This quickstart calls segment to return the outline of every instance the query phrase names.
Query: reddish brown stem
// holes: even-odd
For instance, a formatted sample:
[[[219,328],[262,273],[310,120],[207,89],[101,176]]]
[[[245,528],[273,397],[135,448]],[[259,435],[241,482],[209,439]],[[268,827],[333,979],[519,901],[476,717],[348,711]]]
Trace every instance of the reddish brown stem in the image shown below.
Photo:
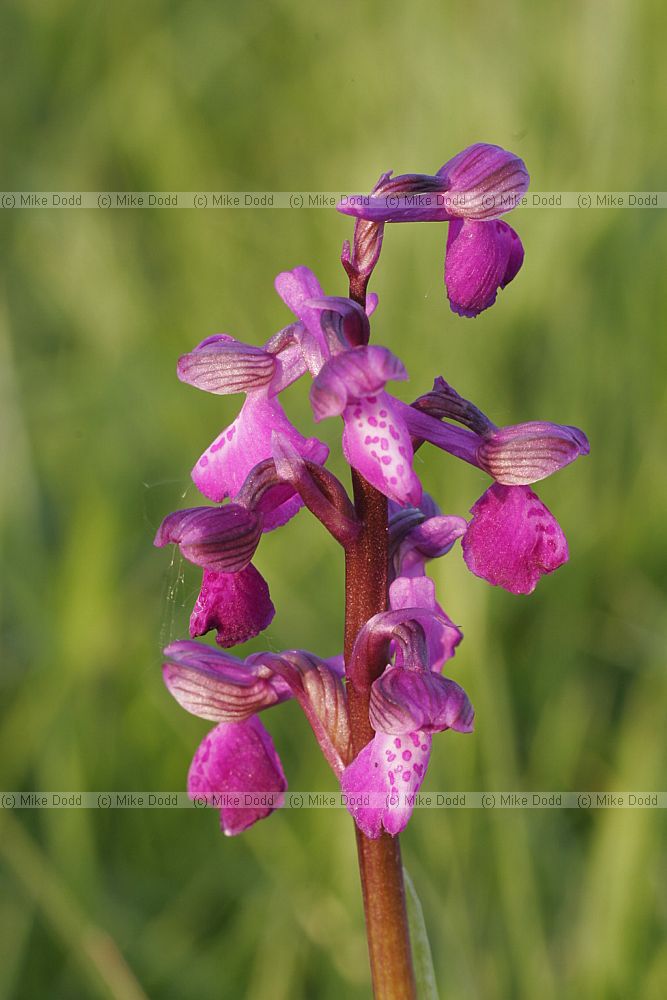
[[[416,996],[408,927],[399,839],[385,834],[373,841],[357,830],[357,845],[373,986],[376,1000],[413,1000]],[[388,572],[388,535],[387,500],[353,469],[352,473],[355,505],[362,528],[359,538],[346,549],[346,565],[345,657],[348,664],[355,639],[361,627],[374,615],[387,609]],[[370,686],[386,667],[383,656],[376,662],[367,662],[348,679],[348,690],[352,746],[355,756],[375,735],[369,723]]]

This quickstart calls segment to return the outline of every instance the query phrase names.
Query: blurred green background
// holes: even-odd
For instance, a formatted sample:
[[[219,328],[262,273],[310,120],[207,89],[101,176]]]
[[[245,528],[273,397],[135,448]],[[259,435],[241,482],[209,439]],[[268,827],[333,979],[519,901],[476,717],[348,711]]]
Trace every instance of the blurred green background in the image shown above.
[[[163,514],[197,500],[187,470],[239,404],[196,392],[175,379],[176,356],[221,329],[259,345],[290,318],[271,286],[276,272],[303,263],[313,267],[330,295],[346,291],[337,255],[351,224],[333,211],[51,210],[2,212],[0,295],[2,598],[0,786],[8,790],[181,790],[192,752],[209,725],[180,711],[161,684],[160,645],[184,632],[198,576],[150,544]],[[535,190],[665,190],[665,7],[656,0],[487,4],[215,4],[197,0],[3,2],[0,18],[3,71],[1,187],[5,190],[368,190],[383,170],[430,172],[473,140],[497,142],[525,158]],[[440,373],[502,424],[540,418],[581,425],[591,438],[592,454],[538,488],[569,536],[571,562],[524,599],[495,590],[466,572],[458,549],[432,568],[446,609],[467,635],[450,670],[477,707],[477,733],[438,737],[425,790],[662,790],[667,762],[665,372],[667,227],[659,210],[517,210],[510,218],[527,247],[524,270],[491,310],[473,322],[452,315],[442,286],[443,225],[390,227],[374,287],[381,295],[374,336],[404,358],[413,380],[399,392],[409,399]],[[0,997],[365,998],[369,988],[351,822],[341,811],[283,812],[231,841],[220,836],[215,815],[185,811],[48,811],[0,813]],[[422,811],[402,837],[405,860],[423,902],[442,998],[663,998],[667,989],[665,820],[660,811]],[[334,544],[304,514],[262,543],[257,564],[270,581],[278,616],[253,648],[305,646],[327,656],[339,650],[342,621],[341,562]],[[293,789],[335,788],[298,708],[289,704],[267,717]],[[446,512],[464,514],[487,483],[479,472],[424,448],[418,472]],[[289,396],[290,414],[309,429],[307,399],[300,387]],[[340,429],[331,422],[321,433],[335,446]]]

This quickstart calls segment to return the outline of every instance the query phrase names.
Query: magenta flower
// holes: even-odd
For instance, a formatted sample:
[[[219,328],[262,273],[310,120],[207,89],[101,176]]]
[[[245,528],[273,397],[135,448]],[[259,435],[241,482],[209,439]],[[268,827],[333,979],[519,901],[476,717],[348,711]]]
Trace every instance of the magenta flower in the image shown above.
[[[337,774],[343,771],[343,756],[348,754],[349,734],[346,700],[337,663],[325,661],[302,651],[255,654],[243,661],[199,643],[184,641],[166,647],[163,674],[166,686],[178,703],[190,713],[218,724],[204,739],[196,751],[188,775],[188,793],[193,800],[203,797],[205,802],[219,808],[222,830],[229,835],[239,833],[281,806],[287,783],[281,763],[270,736],[257,717],[257,713],[294,696],[302,705],[320,745]],[[238,795],[240,804],[230,804],[225,793]]]
[[[275,612],[266,582],[251,562],[264,526],[264,515],[236,503],[218,507],[192,508],[172,513],[163,521],[153,543],[159,547],[172,543],[178,544],[182,554],[187,560],[204,569],[202,586],[190,620],[190,635],[194,638],[216,628],[218,643],[226,648],[256,636],[270,624]]]
[[[377,225],[393,222],[418,222],[445,221],[450,223],[445,258],[445,283],[452,310],[462,316],[474,317],[494,303],[499,289],[506,287],[522,267],[524,252],[518,234],[498,217],[515,207],[528,189],[529,176],[522,159],[494,145],[477,143],[464,150],[440,168],[435,175],[403,175],[391,178],[390,174],[383,175],[370,197],[354,196],[338,204],[339,211]]]
[[[366,313],[352,300],[324,296],[315,276],[305,267],[278,275],[275,287],[303,325],[310,347],[307,352],[309,370],[314,376],[310,397],[314,416],[317,421],[333,416],[342,416],[344,422],[343,447],[346,460],[382,493],[399,503],[419,503],[421,486],[412,468],[413,451],[409,433],[398,411],[398,402],[384,390],[388,381],[408,379],[404,366],[388,349],[377,346],[366,346],[370,332]]]
[[[590,451],[587,436],[579,428],[544,422],[533,422],[501,428],[496,427],[485,414],[458,394],[442,379],[436,379],[433,390],[404,411],[406,423],[413,435],[421,441],[427,440],[459,458],[482,469],[497,480],[470,510],[473,516],[462,543],[466,565],[476,575],[515,593],[531,593],[541,576],[554,571],[568,559],[567,543],[558,522],[528,485],[547,477]],[[441,421],[438,417],[450,418],[466,425],[460,428]]]
[[[384,673],[372,686],[370,704],[370,721],[376,735],[347,767],[342,776],[341,787],[347,798],[348,808],[360,829],[370,838],[377,838],[384,831],[394,835],[404,829],[412,813],[414,797],[422,785],[430,757],[432,734],[450,729],[466,733],[472,731],[474,711],[462,687],[430,670],[424,624],[436,616],[423,611],[413,618],[406,612],[374,616],[359,634],[349,670],[354,671],[356,658],[366,655],[368,645],[380,641],[393,633],[401,647],[401,665],[388,665]]]

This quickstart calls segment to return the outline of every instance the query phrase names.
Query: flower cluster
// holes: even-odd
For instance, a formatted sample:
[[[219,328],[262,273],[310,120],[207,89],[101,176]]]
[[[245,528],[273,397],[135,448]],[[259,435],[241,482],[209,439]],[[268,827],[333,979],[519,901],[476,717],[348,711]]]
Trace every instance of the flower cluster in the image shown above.
[[[439,605],[425,563],[448,553],[460,538],[465,565],[477,576],[519,595],[532,592],[540,578],[568,560],[567,542],[559,524],[530,486],[588,452],[586,435],[575,427],[536,421],[501,428],[438,376],[431,390],[408,405],[390,394],[388,383],[408,379],[404,364],[387,348],[370,343],[370,319],[378,300],[364,292],[380,254],[385,223],[397,221],[449,221],[446,288],[455,311],[473,316],[490,304],[520,268],[524,253],[516,233],[494,217],[527,189],[528,176],[521,160],[499,148],[479,144],[464,151],[433,175],[383,176],[371,195],[359,200],[353,243],[344,246],[342,261],[350,278],[351,298],[326,296],[314,274],[304,266],[279,274],[274,286],[294,318],[260,348],[222,334],[209,337],[177,362],[180,380],[212,394],[245,394],[239,415],[196,461],[191,478],[212,505],[179,510],[165,518],[156,535],[155,545],[177,544],[185,558],[203,569],[202,585],[190,620],[191,640],[214,630],[219,648],[189,640],[172,643],[165,651],[164,678],[169,691],[185,709],[216,724],[197,750],[188,774],[190,796],[259,791],[270,797],[255,808],[221,808],[221,823],[226,834],[238,833],[279,806],[287,785],[280,759],[258,713],[292,697],[299,702],[364,834],[398,833],[409,820],[411,798],[424,781],[434,732],[471,732],[474,710],[461,686],[441,674],[463,636]],[[262,633],[275,615],[267,584],[251,561],[264,533],[283,526],[305,505],[344,549],[354,545],[362,528],[360,516],[342,483],[325,466],[329,448],[315,437],[304,437],[287,416],[278,397],[290,384],[309,374],[313,419],[343,418],[342,449],[349,466],[388,499],[389,585],[387,608],[360,629],[349,658],[324,659],[304,650],[258,653],[242,659],[223,651]],[[414,452],[427,443],[479,468],[491,478],[490,486],[471,508],[472,519],[444,514],[423,489],[413,465]],[[374,738],[355,755],[352,751],[346,682],[372,656],[387,666],[371,686],[369,716]]]

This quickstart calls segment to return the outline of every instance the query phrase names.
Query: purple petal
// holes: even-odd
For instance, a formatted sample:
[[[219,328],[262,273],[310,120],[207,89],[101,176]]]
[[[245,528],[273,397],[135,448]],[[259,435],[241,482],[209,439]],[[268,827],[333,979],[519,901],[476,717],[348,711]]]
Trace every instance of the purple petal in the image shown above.
[[[499,428],[490,433],[482,440],[477,452],[480,466],[499,482],[506,485],[527,485],[543,479],[574,461],[578,456],[589,454],[590,446],[585,434],[575,427],[544,422],[528,422],[521,424]]]
[[[278,526],[275,522],[278,515],[282,518],[281,523],[289,518],[283,518],[283,511],[289,507],[289,503],[295,496],[296,492],[293,486],[279,477],[273,459],[266,459],[251,470],[236,498],[237,503],[263,517],[264,530],[270,530]],[[270,524],[267,528],[267,519]]]
[[[201,718],[216,722],[241,721],[285,699],[285,692],[273,684],[271,672],[256,666],[250,666],[234,657],[201,643],[181,641],[172,644],[163,651],[167,661],[163,665],[163,675],[166,686],[178,703],[187,711]]]
[[[361,305],[349,298],[332,296],[311,300],[308,304],[319,310],[321,327],[326,338],[329,351],[333,354],[354,347],[367,344],[370,336],[370,327],[367,314]]]
[[[478,465],[477,452],[480,441],[479,435],[463,427],[458,427],[435,418],[424,412],[399,400],[395,400],[395,407],[402,418],[411,435],[418,439],[423,439],[459,458],[474,465]]]
[[[206,339],[191,352],[182,356],[178,361],[177,374],[181,381],[215,394],[229,394],[253,390],[268,384],[275,374],[277,363],[274,357],[261,348],[244,344],[225,334],[220,334]]]
[[[319,349],[323,361],[327,354],[326,344],[320,323],[320,310],[310,305],[311,301],[324,297],[324,293],[318,280],[311,270],[304,266],[298,266],[291,271],[281,272],[276,278],[274,283],[276,290],[283,301],[302,323],[310,336]]]
[[[237,573],[249,564],[257,547],[262,531],[262,521],[255,513],[236,504],[230,504],[223,507],[207,507],[193,508],[177,511],[166,517],[157,532],[154,543],[158,548],[170,543],[177,543],[182,554],[188,561],[205,568],[223,573]]]
[[[408,380],[408,375],[401,361],[385,347],[373,345],[362,346],[347,350],[329,359],[322,368],[311,386],[310,399],[315,420],[319,421],[328,417],[339,416],[350,403],[357,402],[383,389],[389,380]]]
[[[495,426],[483,412],[468,400],[464,398],[440,376],[435,378],[432,390],[416,399],[411,406],[437,419],[445,418],[457,421],[479,436],[494,430]]]
[[[474,710],[464,690],[453,681],[431,671],[410,669],[390,665],[372,685],[369,715],[370,723],[376,731],[396,735],[404,735],[416,730],[431,733],[452,729],[462,733],[470,733],[473,728]]]
[[[456,516],[438,515],[429,518],[412,528],[401,542],[396,560],[397,572],[401,575],[406,576],[423,573],[425,562],[442,556],[449,552],[458,538],[462,537],[467,529],[466,519]]]
[[[220,808],[221,829],[229,836],[240,833],[281,806],[284,800],[282,793],[288,788],[281,763],[269,734],[257,717],[238,723],[221,723],[205,737],[196,752],[188,773],[188,795],[192,798],[229,794],[229,803]],[[233,804],[233,793],[238,793],[239,805]],[[260,797],[262,804],[255,804]]]
[[[518,156],[497,146],[483,143],[477,143],[467,148],[449,161],[439,170],[437,176],[446,183],[449,190],[448,208],[452,215],[470,219],[487,219],[494,218],[514,208],[528,189],[530,179],[524,163]]]
[[[397,503],[417,505],[421,499],[422,487],[412,468],[413,452],[410,435],[391,397],[384,391],[348,406],[343,413],[345,428],[343,436],[343,448],[346,459],[356,469],[378,490]]]
[[[412,812],[414,797],[421,787],[430,757],[432,738],[428,733],[415,732],[400,736],[377,733],[372,741],[365,747],[345,770],[341,780],[341,789],[347,799],[346,804],[358,827],[369,838],[376,839],[385,831],[393,835],[400,833],[406,826]]]
[[[270,387],[270,395],[275,395],[283,391],[297,380],[309,370],[308,355],[308,346],[304,341],[304,327],[299,323],[294,323],[280,331],[270,338],[264,346],[264,350],[275,357],[277,364],[277,370]],[[316,353],[318,358],[317,369],[321,363],[319,348]]]
[[[219,435],[198,461],[192,472],[193,481],[204,495],[217,502],[228,496],[235,497],[240,490],[247,476],[254,466],[271,456],[271,436],[274,430],[287,436],[298,451],[306,458],[322,464],[328,455],[328,447],[315,438],[304,438],[287,418],[278,400],[274,398],[268,398],[264,391],[249,394],[237,419]],[[264,527],[266,531],[288,520],[301,506],[301,501],[297,496],[290,500],[287,514],[281,509],[266,518]]]
[[[453,657],[457,647],[463,639],[463,633],[451,620],[436,601],[434,581],[425,576],[406,577],[401,575],[390,584],[389,596],[390,608],[394,610],[422,608],[435,612],[436,616],[421,622],[426,636],[428,665],[432,671],[439,671],[445,662]],[[397,651],[396,662],[401,663],[402,659]]]
[[[500,221],[481,222],[456,220],[450,223],[445,260],[445,283],[452,310],[462,316],[474,317],[494,303],[499,288],[504,288],[516,274],[523,259],[523,254],[514,244],[520,244],[519,237],[511,227]]]
[[[542,575],[552,572],[568,560],[568,545],[559,524],[538,496],[526,486],[505,486],[494,483],[471,508],[473,517],[462,543],[464,559],[469,569],[476,575],[515,594],[526,594],[532,592]]]
[[[387,173],[375,187],[372,195],[355,195],[345,196],[336,207],[339,212],[377,224],[392,222],[423,222],[446,221],[453,216],[448,209],[448,182],[439,176],[420,174],[411,174],[399,175],[393,178]]]
[[[216,573],[205,569],[202,585],[190,619],[190,634],[193,638],[204,634],[213,629],[217,630],[216,642],[221,646],[229,647],[242,643],[259,634],[269,625],[276,613],[270,598],[268,585],[252,563],[239,573]]]

